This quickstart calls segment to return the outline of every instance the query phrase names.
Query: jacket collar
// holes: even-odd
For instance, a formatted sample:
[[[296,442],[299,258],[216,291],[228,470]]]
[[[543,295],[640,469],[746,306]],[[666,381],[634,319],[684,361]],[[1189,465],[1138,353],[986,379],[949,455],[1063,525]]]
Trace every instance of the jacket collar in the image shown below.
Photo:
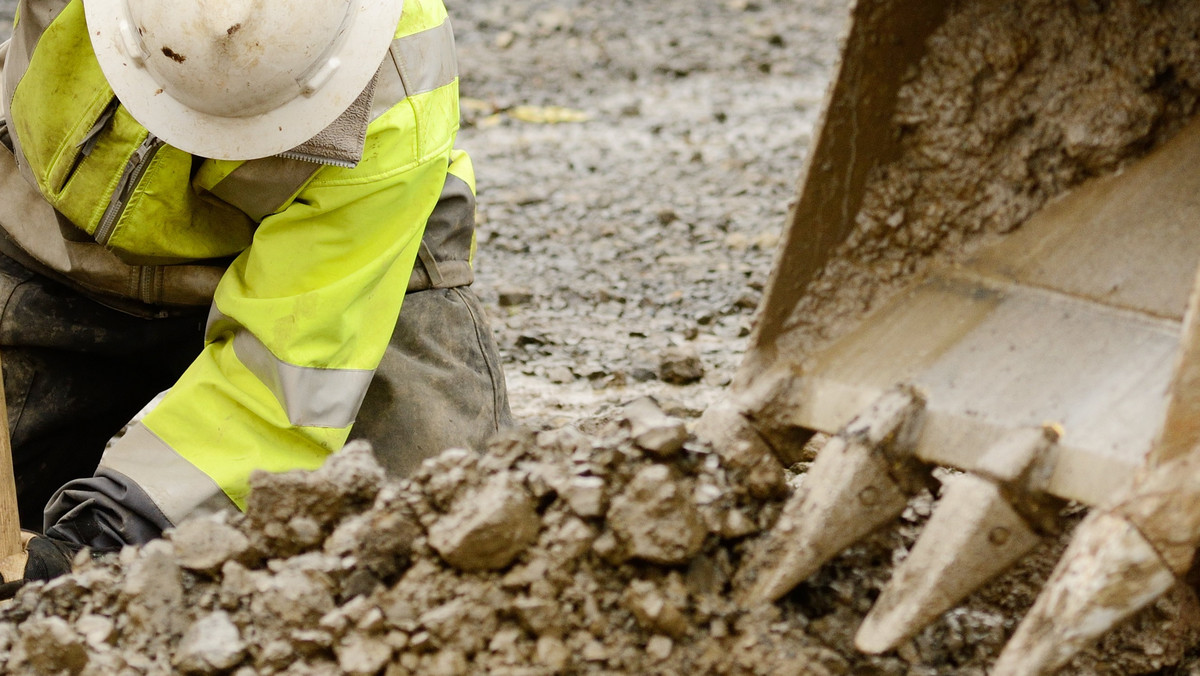
[[[365,144],[366,131],[372,117],[372,105],[379,77],[377,71],[375,75],[355,101],[336,119],[327,127],[312,138],[287,152],[281,153],[280,157],[348,168],[353,168],[361,159]]]

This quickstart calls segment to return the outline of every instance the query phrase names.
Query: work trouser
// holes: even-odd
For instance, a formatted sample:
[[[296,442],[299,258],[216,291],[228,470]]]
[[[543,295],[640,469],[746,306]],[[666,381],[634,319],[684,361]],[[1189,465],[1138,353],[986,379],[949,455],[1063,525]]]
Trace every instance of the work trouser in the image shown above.
[[[55,491],[68,481],[92,475],[107,441],[158,393],[170,387],[200,351],[207,308],[149,320],[109,308],[0,254],[0,349],[22,527],[33,530],[43,529],[43,507]],[[350,437],[370,440],[382,465],[394,475],[407,474],[424,459],[451,447],[479,448],[499,429],[512,423],[497,349],[479,302],[468,287],[416,291],[407,295],[391,341],[369,389]]]

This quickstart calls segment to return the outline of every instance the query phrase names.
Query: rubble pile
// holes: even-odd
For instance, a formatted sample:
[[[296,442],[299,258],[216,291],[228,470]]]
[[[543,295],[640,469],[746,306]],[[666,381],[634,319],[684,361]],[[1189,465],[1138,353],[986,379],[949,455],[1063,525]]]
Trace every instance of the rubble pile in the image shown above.
[[[633,402],[600,440],[570,429],[513,432],[495,440],[485,454],[449,449],[405,482],[386,479],[366,444],[351,444],[317,471],[255,476],[247,512],[188,521],[159,541],[96,559],[80,555],[73,575],[27,586],[0,615],[0,669],[6,673],[126,674],[552,674],[556,673],[879,674],[981,673],[1011,629],[1010,593],[984,598],[925,632],[897,655],[866,659],[848,647],[854,630],[895,558],[901,557],[928,511],[931,495],[913,504],[902,527],[857,546],[782,603],[749,610],[736,607],[728,588],[744,547],[774,522],[783,498],[801,486],[803,474],[749,462],[729,448],[719,454],[688,434],[686,424],[647,399]],[[1143,668],[1178,660],[1184,643],[1163,619],[1179,612],[1170,598],[1152,609],[1151,617],[1119,641],[1143,640]],[[1108,658],[1092,654],[1082,670],[1093,674]],[[1039,574],[1032,563],[1003,584]]]
[[[843,673],[847,663],[794,626],[777,626],[771,612],[753,616],[738,612],[723,594],[740,540],[765,528],[777,504],[754,496],[786,492],[781,469],[768,487],[753,473],[729,472],[717,456],[689,439],[684,424],[646,400],[634,404],[615,438],[597,447],[577,431],[516,432],[495,441],[486,455],[453,449],[426,463],[410,481],[387,481],[367,446],[353,443],[317,471],[256,476],[246,514],[189,521],[159,541],[106,558],[79,557],[74,575],[24,588],[0,622],[0,670],[80,674],[152,673],[363,674],[556,673],[587,670],[638,673],[699,669],[711,673],[775,673],[786,664],[793,673]]]

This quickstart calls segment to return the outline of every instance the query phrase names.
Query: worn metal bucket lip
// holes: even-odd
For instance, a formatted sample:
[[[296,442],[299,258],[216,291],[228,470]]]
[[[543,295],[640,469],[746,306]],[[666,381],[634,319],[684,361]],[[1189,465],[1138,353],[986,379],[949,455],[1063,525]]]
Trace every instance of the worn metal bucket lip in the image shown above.
[[[1125,484],[1133,469],[1140,466],[1160,427],[1179,341],[1178,323],[1106,306],[1086,299],[972,275],[954,273],[927,278],[816,359],[818,366],[805,375],[797,418],[805,426],[833,433],[896,383],[912,383],[927,398],[926,416],[916,449],[918,458],[971,470],[980,453],[1012,429],[1054,422],[1066,432],[1049,460],[1056,465],[1048,489],[1053,494],[1094,504]]]
[[[1049,461],[1056,463],[1048,491],[1093,505],[1125,484],[1133,470],[1142,466],[1164,423],[1174,371],[1179,361],[1182,324],[1200,256],[1200,173],[1193,170],[1200,158],[1200,118],[1196,118],[1167,143],[1119,173],[1091,180],[1041,208],[1022,228],[982,248],[962,262],[941,263],[864,319],[857,327],[814,355],[797,359],[806,365],[789,422],[823,431],[834,432],[885,391],[901,383],[917,387],[927,399],[927,418],[916,453],[929,461],[971,469],[977,456],[1011,429],[1056,423],[1066,432]]]

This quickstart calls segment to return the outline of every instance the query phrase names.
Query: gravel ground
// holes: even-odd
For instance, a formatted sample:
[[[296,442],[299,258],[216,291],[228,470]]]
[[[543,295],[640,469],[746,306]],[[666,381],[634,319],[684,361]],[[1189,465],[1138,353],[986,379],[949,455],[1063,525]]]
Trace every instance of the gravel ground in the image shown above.
[[[663,3],[530,0],[526,2],[450,2],[460,49],[466,124],[459,141],[477,161],[481,222],[478,289],[490,306],[507,367],[515,414],[527,426],[581,425],[639,394],[652,394],[671,405],[696,412],[717,397],[739,362],[828,80],[844,18],[843,2],[766,3],[749,0],[705,0]],[[576,111],[587,120],[554,124],[529,122],[527,106]],[[680,373],[672,364],[697,358],[703,370]]]

